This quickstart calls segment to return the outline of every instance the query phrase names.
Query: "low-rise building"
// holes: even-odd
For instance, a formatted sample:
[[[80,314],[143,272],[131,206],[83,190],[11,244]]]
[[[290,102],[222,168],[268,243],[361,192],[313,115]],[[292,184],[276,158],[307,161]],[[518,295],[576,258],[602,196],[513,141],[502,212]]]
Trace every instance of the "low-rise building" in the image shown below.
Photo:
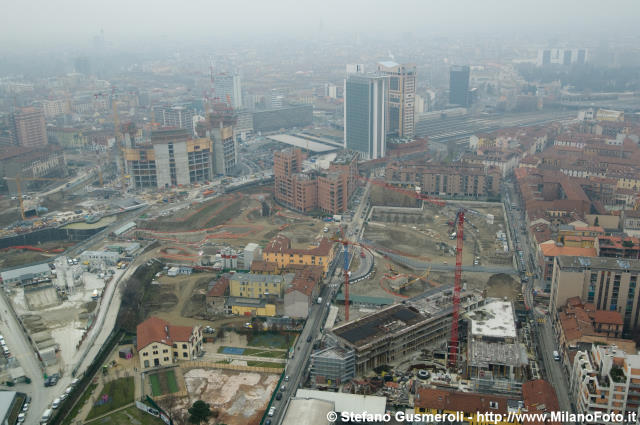
[[[208,313],[213,314],[222,314],[227,312],[225,308],[226,304],[226,295],[228,294],[229,280],[227,276],[223,276],[218,279],[210,282],[208,291],[206,294],[206,308]]]
[[[118,252],[108,251],[83,251],[80,255],[80,261],[84,263],[85,262],[93,266],[104,264],[110,266],[117,264],[120,259],[120,255]]]
[[[225,308],[231,314],[242,316],[252,316],[271,317],[276,315],[276,305],[272,302],[268,302],[266,298],[260,299],[255,298],[235,297],[231,296],[227,298],[227,304]]]
[[[320,287],[319,283],[322,276],[322,269],[318,266],[308,266],[296,272],[294,278],[284,292],[284,315],[296,318],[307,318],[312,304],[317,297],[320,291]]]
[[[326,274],[333,257],[335,250],[334,244],[328,238],[322,238],[317,246],[313,246],[306,249],[292,248],[290,239],[280,233],[268,243],[263,250],[262,255],[263,261],[277,264],[280,269],[286,268],[290,265],[304,265],[321,266]]]
[[[141,368],[145,369],[162,366],[167,366],[173,364],[179,360],[190,360],[195,359],[202,347],[202,333],[200,327],[179,326],[171,325],[167,322],[157,317],[151,317],[137,326],[137,348]]]
[[[32,282],[35,279],[49,278],[52,276],[52,272],[48,264],[39,264],[30,266],[18,268],[1,272],[0,277],[4,286],[19,285]]]

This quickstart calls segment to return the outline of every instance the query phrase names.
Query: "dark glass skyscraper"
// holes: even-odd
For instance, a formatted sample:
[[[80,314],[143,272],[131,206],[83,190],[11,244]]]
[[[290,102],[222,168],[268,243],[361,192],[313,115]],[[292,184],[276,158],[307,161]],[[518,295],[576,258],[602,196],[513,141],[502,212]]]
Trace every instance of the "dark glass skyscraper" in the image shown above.
[[[450,72],[450,86],[449,103],[453,105],[459,105],[465,107],[469,106],[469,82],[470,70],[469,66],[452,66]]]

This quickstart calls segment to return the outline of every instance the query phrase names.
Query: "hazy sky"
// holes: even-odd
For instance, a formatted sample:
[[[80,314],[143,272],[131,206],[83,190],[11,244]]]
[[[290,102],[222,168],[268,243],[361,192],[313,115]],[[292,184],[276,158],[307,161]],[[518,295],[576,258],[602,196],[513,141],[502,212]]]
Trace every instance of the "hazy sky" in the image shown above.
[[[447,36],[478,33],[532,33],[542,38],[546,36],[586,33],[597,35],[637,32],[637,21],[640,16],[640,0],[360,0],[153,0],[34,0],[22,1],[2,0],[0,19],[0,48],[23,43],[40,45],[65,42],[79,46],[88,46],[93,36],[103,29],[107,40],[120,44],[128,39],[152,39],[164,36],[174,39],[192,40],[196,38],[245,36],[271,34],[275,35],[316,36],[322,28],[322,33],[379,33],[383,31],[410,32],[417,34],[439,34]]]

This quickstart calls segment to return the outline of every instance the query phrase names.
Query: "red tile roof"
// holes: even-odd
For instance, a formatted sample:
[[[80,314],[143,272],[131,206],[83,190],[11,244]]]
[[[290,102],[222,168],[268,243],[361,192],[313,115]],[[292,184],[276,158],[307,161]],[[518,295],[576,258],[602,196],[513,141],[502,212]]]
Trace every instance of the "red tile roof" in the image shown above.
[[[592,313],[592,318],[595,323],[612,324],[623,325],[623,321],[622,317],[620,313],[616,311],[601,310],[597,310]]]
[[[507,404],[508,397],[490,394],[471,393],[430,388],[419,388],[413,404],[418,408],[457,411],[470,413],[481,412],[492,412],[504,414],[508,413]],[[497,403],[497,407],[493,407],[493,403]]]
[[[174,326],[163,320],[157,317],[151,317],[137,326],[137,350],[139,351],[153,342],[166,344],[171,346],[175,342],[188,342],[194,328],[186,326]]]
[[[206,296],[223,296],[225,293],[229,285],[229,279],[225,276],[223,276],[217,280],[212,287],[207,293]]]
[[[559,411],[560,409],[558,399],[555,391],[552,385],[545,380],[539,379],[538,380],[528,381],[522,384],[522,389],[523,401],[529,413],[541,413]],[[537,422],[526,422],[529,424],[541,424],[545,421],[539,421]]]

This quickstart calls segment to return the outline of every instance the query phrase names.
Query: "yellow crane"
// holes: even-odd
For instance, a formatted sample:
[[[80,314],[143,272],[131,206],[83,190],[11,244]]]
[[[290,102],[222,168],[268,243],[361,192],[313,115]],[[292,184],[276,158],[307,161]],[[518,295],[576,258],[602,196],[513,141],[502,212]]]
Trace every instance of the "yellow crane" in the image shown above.
[[[405,283],[399,286],[399,290],[402,290],[416,282],[422,279],[427,279],[429,275],[431,270],[431,266],[429,266],[429,267],[422,276],[415,277],[413,280],[409,280]]]
[[[26,219],[25,213],[22,193],[21,186],[21,181],[65,181],[65,178],[56,178],[34,177],[24,177],[18,176],[16,177],[5,177],[5,180],[12,180],[16,182],[17,196],[19,203],[21,214],[22,220]]]

